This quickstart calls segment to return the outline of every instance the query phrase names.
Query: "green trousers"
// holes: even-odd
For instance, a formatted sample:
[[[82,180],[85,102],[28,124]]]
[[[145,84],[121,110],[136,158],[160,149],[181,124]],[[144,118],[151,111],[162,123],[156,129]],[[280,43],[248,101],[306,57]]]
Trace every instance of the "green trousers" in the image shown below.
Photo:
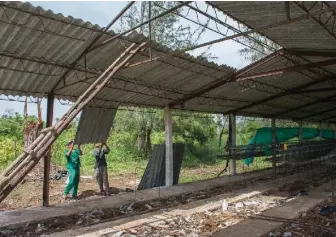
[[[72,189],[72,198],[77,198],[78,187],[80,175],[80,171],[79,169],[75,169],[71,168],[67,171],[69,171],[69,181],[65,188],[64,193],[64,195],[68,195],[71,189]]]

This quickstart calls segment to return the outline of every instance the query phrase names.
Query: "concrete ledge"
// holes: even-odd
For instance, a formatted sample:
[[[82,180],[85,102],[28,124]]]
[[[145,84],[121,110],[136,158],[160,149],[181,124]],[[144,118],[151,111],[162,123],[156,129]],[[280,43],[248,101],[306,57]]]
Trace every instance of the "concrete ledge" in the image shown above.
[[[159,198],[165,198],[188,193],[209,189],[214,187],[218,187],[241,181],[248,179],[261,177],[271,173],[268,169],[261,171],[233,176],[227,176],[196,182],[178,185],[171,187],[163,187],[138,191],[136,192],[120,194],[93,200],[84,200],[72,203],[63,204],[51,207],[45,207],[29,208],[21,210],[8,211],[0,212],[0,228],[17,224],[22,224],[44,220],[56,217],[60,217],[93,211],[97,209],[114,208],[134,202],[147,201]]]

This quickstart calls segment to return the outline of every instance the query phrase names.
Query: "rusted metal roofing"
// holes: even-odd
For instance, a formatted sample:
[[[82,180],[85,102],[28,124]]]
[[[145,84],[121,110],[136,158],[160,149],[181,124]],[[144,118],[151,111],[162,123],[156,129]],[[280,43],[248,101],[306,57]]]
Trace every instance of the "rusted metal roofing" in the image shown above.
[[[80,96],[97,77],[133,42],[140,43],[149,39],[135,32],[121,38],[117,39],[86,55],[86,63],[82,59],[74,71],[73,69],[65,78],[61,77],[73,62],[102,30],[99,26],[81,20],[44,10],[39,7],[33,7],[30,3],[12,2],[0,2],[0,9],[0,93],[10,95],[33,95],[41,97],[45,97],[53,88],[60,81],[54,92],[56,97],[73,101]],[[214,82],[228,80],[236,70],[224,65],[220,66],[208,61],[192,57],[187,54],[176,54],[154,61],[120,70],[108,86],[96,97],[91,106],[111,108],[116,108],[121,105],[161,107],[181,99]],[[175,106],[178,109],[201,112],[217,113],[230,112],[273,95],[290,89],[303,83],[319,79],[321,75],[320,70],[306,72],[307,76],[297,72],[287,73],[283,75],[228,83],[185,102],[182,106]],[[283,97],[242,110],[238,110],[236,114],[265,117],[280,113],[279,118],[297,118],[309,108],[304,108],[288,113],[283,112],[296,106],[300,106],[315,100],[321,97],[315,93],[311,95],[295,95]],[[265,5],[266,9],[255,9],[256,13],[244,13],[246,9],[238,7],[248,6],[248,2],[222,2],[223,6],[241,17],[255,16],[252,23],[267,22],[269,11],[273,11],[270,3]],[[277,68],[293,62],[287,58],[279,56],[250,72],[264,71],[266,66],[268,69]],[[153,57],[171,54],[173,51],[153,41]],[[136,56],[130,64],[148,59],[148,49]],[[100,42],[110,38],[115,32],[108,32],[101,38]],[[323,41],[328,48],[336,47],[327,42],[329,38]],[[279,2],[272,2],[277,10]],[[320,119],[318,116],[310,119]],[[252,2],[253,7],[258,3]],[[313,113],[317,110],[307,111]],[[287,33],[285,28],[282,33]],[[289,35],[282,38],[288,39]],[[275,19],[281,17],[275,15]]]

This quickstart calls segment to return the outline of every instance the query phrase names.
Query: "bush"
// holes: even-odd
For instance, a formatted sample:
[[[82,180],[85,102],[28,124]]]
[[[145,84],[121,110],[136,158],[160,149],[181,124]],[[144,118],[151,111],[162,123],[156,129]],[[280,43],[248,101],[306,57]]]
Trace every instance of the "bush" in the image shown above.
[[[14,138],[2,137],[0,139],[0,167],[3,168],[4,168],[10,164],[16,157],[15,158],[15,153]],[[21,151],[23,146],[22,141],[18,141],[16,147],[17,152],[16,154],[19,154]]]

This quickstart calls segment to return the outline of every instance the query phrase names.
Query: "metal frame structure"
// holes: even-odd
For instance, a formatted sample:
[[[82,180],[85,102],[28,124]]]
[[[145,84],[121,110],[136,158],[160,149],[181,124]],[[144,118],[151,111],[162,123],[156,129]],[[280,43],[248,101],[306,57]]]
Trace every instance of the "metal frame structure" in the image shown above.
[[[101,102],[104,106],[111,103],[113,107],[120,104],[129,105],[157,107],[165,107],[167,131],[167,140],[171,141],[171,109],[184,109],[192,111],[222,113],[226,115],[241,115],[260,116],[270,118],[288,118],[300,120],[304,119],[319,120],[318,116],[335,111],[335,108],[323,108],[324,110],[305,111],[301,109],[321,103],[326,103],[335,98],[336,94],[320,97],[321,93],[334,92],[336,87],[335,83],[336,73],[326,68],[336,64],[336,51],[306,48],[283,48],[244,68],[237,71],[206,62],[194,60],[183,53],[229,40],[244,44],[239,38],[245,37],[264,47],[270,47],[251,36],[252,32],[267,36],[264,31],[270,31],[279,27],[285,27],[306,20],[311,20],[318,24],[330,35],[336,39],[335,32],[336,6],[331,6],[325,2],[320,2],[320,6],[316,11],[315,4],[311,6],[296,2],[284,4],[286,19],[255,28],[250,26],[231,14],[223,11],[225,14],[251,28],[244,32],[209,14],[191,5],[191,2],[183,2],[153,17],[151,13],[151,4],[149,10],[149,19],[130,29],[117,34],[111,33],[109,30],[135,2],[130,2],[125,7],[104,29],[96,29],[74,22],[58,19],[62,24],[74,26],[80,29],[92,30],[91,35],[87,38],[64,34],[61,30],[51,30],[46,27],[40,29],[17,23],[12,19],[0,20],[1,23],[20,27],[25,29],[73,40],[87,44],[71,63],[67,63],[48,59],[16,54],[9,52],[0,52],[0,57],[10,60],[7,66],[0,66],[0,70],[4,70],[57,79],[49,91],[38,91],[13,89],[0,87],[0,92],[13,92],[25,94],[38,94],[48,97],[47,112],[47,127],[52,127],[52,122],[54,98],[62,98],[63,92],[79,85],[88,86],[97,85],[97,77],[104,72],[106,68],[89,67],[93,51],[107,47],[119,39],[130,44],[141,44],[134,55],[135,61],[128,60],[119,69],[126,72],[113,75],[113,80],[109,80],[96,90],[111,89],[118,92],[126,92],[135,96],[140,96],[163,101],[159,103],[148,103],[144,99],[139,102],[132,101],[100,98],[96,96],[90,97],[87,103]],[[150,23],[168,14],[176,14],[196,24],[198,23],[176,12],[181,7],[187,7],[209,19],[230,29],[234,34],[229,36],[206,26],[202,26],[224,37],[177,51],[162,49],[152,42],[151,34],[146,40],[138,41],[126,36],[142,26],[148,24],[149,32],[153,31]],[[186,72],[190,73],[184,84],[192,83],[196,77],[207,77],[200,86],[195,85],[192,90],[180,90],[175,87],[161,85],[126,76],[128,72],[144,67],[149,67],[156,63],[160,63],[174,67],[182,73]],[[45,167],[44,172],[43,200],[44,205],[48,206],[50,156],[48,149],[56,137],[39,151],[34,149],[41,149],[39,144],[20,158],[31,162],[27,157],[33,160],[44,156]],[[224,97],[215,92],[226,86],[230,89],[232,85],[255,91],[264,97],[250,103],[246,100]],[[288,88],[283,88],[268,82],[264,82],[263,79],[294,72],[311,79],[304,83]],[[0,3],[2,10],[9,9],[29,14],[33,17],[51,20],[56,20],[46,15],[34,13],[24,9],[10,4]],[[269,103],[281,98],[291,96],[294,106],[289,108]],[[22,62],[37,63],[37,68],[26,67],[16,68],[10,66],[13,59]],[[8,187],[8,180],[5,175],[1,184],[6,191],[0,198],[3,199],[9,192],[23,177],[18,178],[12,186]],[[208,69],[210,72],[173,62],[172,58]],[[284,59],[288,65],[276,68],[270,67],[272,62],[278,63]],[[293,4],[302,10],[302,15],[293,17]],[[82,73],[83,78],[71,81],[70,74]],[[295,110],[309,115],[298,116],[288,115]],[[143,46],[142,42],[147,42],[148,52],[140,52]],[[215,3],[206,2],[216,10],[222,11]],[[278,108],[275,113],[267,113],[263,110]],[[168,152],[167,161],[168,165],[172,159],[172,152]],[[199,108],[213,106],[212,111],[205,111]],[[336,114],[325,119],[335,122]],[[64,117],[67,122],[72,116],[72,112]],[[72,98],[76,100],[76,96],[66,95],[67,99]],[[261,110],[249,111],[253,108],[259,106]],[[80,96],[78,100],[85,100],[84,96]],[[322,17],[329,14],[327,21]],[[325,85],[321,88],[314,88],[318,85]],[[333,87],[325,87],[327,82]],[[171,170],[166,170],[168,178]],[[219,111],[223,108],[230,108],[225,111]],[[320,57],[332,59],[321,60]],[[168,143],[167,148],[172,148]],[[172,183],[167,179],[167,184]],[[73,113],[79,113],[80,109]],[[61,126],[57,124],[53,128]],[[62,129],[56,130],[61,133]],[[317,62],[314,57],[318,58]]]

